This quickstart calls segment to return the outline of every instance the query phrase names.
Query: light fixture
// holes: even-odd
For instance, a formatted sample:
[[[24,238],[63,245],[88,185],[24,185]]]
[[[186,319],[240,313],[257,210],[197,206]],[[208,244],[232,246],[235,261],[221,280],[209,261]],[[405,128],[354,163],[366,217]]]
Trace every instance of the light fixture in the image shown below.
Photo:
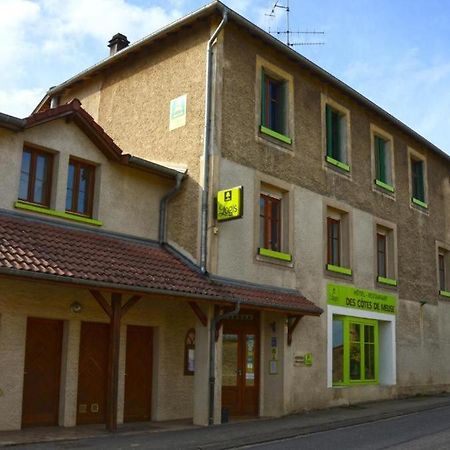
[[[71,304],[70,307],[71,312],[76,313],[80,313],[82,310],[82,305],[78,302],[76,301]]]

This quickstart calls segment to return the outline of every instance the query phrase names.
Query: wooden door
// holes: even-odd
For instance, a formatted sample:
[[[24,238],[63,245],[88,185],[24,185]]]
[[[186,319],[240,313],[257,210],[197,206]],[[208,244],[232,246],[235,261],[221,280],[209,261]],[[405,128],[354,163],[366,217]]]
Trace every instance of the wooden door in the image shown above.
[[[127,326],[126,362],[125,375],[125,387],[124,422],[151,421],[152,370],[153,356],[153,328],[142,326]]]
[[[77,424],[105,423],[106,417],[107,377],[108,366],[109,324],[82,322],[81,327],[78,384],[77,415]]]
[[[227,409],[231,416],[254,416],[258,414],[259,394],[259,330],[257,319],[248,322],[236,319],[238,320],[224,322],[223,333],[222,376],[222,406]],[[245,318],[250,315],[244,315]]]
[[[28,318],[27,327],[23,394],[22,421],[22,426],[43,426],[58,425],[61,360],[63,328],[63,322],[58,320],[32,318]]]

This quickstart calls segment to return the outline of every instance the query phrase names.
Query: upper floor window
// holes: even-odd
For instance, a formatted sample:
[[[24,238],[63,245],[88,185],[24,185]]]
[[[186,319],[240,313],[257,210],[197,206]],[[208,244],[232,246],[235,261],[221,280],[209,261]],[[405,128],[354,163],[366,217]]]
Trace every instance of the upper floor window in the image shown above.
[[[394,229],[377,224],[376,227],[376,260],[377,282],[383,284],[393,286],[397,286],[396,275],[396,258]]]
[[[376,178],[375,183],[380,187],[390,192],[394,192],[392,166],[392,154],[391,141],[377,134],[375,134],[373,138],[374,148]]]
[[[426,162],[424,158],[419,154],[410,150],[410,157],[409,161],[410,167],[410,176],[412,203],[421,207],[422,208],[428,208],[427,202],[426,185]]]
[[[260,193],[260,247],[278,252],[281,251],[281,199],[265,193]]]
[[[75,159],[70,159],[67,182],[66,205],[66,211],[86,216],[92,216],[93,199],[94,195],[95,171],[95,166],[86,163]]]
[[[352,271],[350,268],[350,246],[349,215],[347,212],[328,207],[327,210],[327,226],[326,230],[327,234],[327,270],[347,275],[351,275]]]
[[[350,170],[348,154],[348,135],[347,131],[348,123],[348,113],[329,104],[326,104],[325,108],[326,124],[326,161],[344,171],[349,172]]]
[[[438,248],[438,275],[439,293],[444,296],[450,297],[450,251],[443,248]]]
[[[50,206],[50,202],[52,175],[53,157],[51,153],[27,147],[23,150],[20,180],[19,195],[18,199],[42,205],[47,207]]]
[[[341,266],[341,249],[340,251],[341,243],[341,223],[340,219],[335,219],[328,216],[327,223],[328,245],[328,253],[327,260],[328,264],[331,264],[337,266]]]

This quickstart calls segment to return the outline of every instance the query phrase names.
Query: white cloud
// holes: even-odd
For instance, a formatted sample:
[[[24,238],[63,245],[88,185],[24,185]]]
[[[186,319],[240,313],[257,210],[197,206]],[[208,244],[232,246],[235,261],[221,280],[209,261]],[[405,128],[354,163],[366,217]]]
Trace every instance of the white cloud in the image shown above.
[[[46,91],[45,87],[41,88],[19,89],[0,90],[0,112],[4,112],[10,115],[21,118],[29,116],[35,107],[43,97]]]

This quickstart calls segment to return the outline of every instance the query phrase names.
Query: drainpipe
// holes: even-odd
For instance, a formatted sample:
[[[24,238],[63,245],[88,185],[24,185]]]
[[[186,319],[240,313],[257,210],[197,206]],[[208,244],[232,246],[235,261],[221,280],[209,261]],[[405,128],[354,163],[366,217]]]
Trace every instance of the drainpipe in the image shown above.
[[[170,199],[176,195],[180,191],[181,187],[182,180],[184,179],[184,174],[178,173],[176,176],[176,183],[174,187],[167,193],[163,196],[160,202],[159,221],[159,243],[161,244],[165,243],[166,239],[167,217],[167,205]]]
[[[208,208],[209,192],[209,166],[210,152],[211,130],[212,88],[212,81],[213,49],[217,36],[228,21],[227,11],[223,12],[223,19],[209,40],[207,44],[206,71],[205,113],[204,139],[203,158],[203,174],[204,172],[201,209],[201,225],[200,248],[200,268],[202,273],[206,273],[207,253]]]
[[[210,350],[209,379],[209,412],[208,425],[213,425],[214,423],[215,390],[215,385],[216,355],[216,326],[219,322],[239,313],[240,309],[240,301],[238,301],[233,311],[214,317],[211,322],[210,337]]]

